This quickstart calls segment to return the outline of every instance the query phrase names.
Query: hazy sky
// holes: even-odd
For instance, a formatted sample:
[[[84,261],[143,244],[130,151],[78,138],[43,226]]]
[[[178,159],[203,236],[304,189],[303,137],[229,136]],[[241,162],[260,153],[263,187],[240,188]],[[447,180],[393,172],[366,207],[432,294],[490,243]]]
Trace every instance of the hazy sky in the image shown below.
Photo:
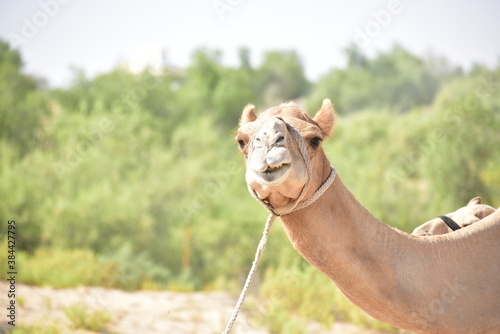
[[[24,1],[0,0],[0,37],[18,46],[25,62],[25,71],[47,79],[51,85],[64,85],[71,78],[70,65],[82,68],[90,76],[110,70],[118,64],[128,62],[136,67],[148,61],[155,63],[159,58],[160,49],[165,49],[168,63],[178,66],[186,66],[194,49],[201,46],[223,50],[223,63],[230,65],[237,64],[237,48],[244,46],[251,48],[253,64],[258,64],[264,49],[295,49],[301,54],[308,78],[315,79],[333,67],[341,66],[346,62],[341,50],[352,41],[372,55],[376,50],[386,50],[396,42],[421,56],[429,52],[447,57],[452,63],[468,68],[476,61],[491,66],[498,64],[500,53],[500,0],[446,0],[442,1],[420,0],[380,0],[338,1],[316,0],[300,1],[270,0],[208,0],[176,1],[144,0],[140,1],[54,0]]]

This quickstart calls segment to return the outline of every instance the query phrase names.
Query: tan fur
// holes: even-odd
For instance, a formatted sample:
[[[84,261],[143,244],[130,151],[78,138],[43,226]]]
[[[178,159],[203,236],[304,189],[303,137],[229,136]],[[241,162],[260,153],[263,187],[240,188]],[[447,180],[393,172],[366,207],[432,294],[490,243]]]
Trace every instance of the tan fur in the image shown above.
[[[459,225],[462,228],[469,226],[480,221],[484,218],[495,212],[495,208],[488,205],[482,204],[481,197],[475,197],[468,202],[467,206],[461,208],[453,212],[446,215]],[[440,218],[436,218],[425,223],[414,229],[411,235],[422,236],[427,236],[444,234],[452,232],[452,229]]]
[[[449,234],[420,238],[397,230],[384,224],[371,215],[353,196],[338,176],[322,197],[308,207],[281,218],[285,231],[293,246],[312,264],[328,276],[352,302],[376,318],[397,327],[419,333],[459,334],[464,333],[500,333],[500,209],[483,219],[481,223]],[[281,106],[272,108],[264,112],[254,121],[243,123],[238,131],[237,140],[242,140],[246,145],[240,149],[247,158],[247,183],[261,198],[269,201],[271,205],[279,208],[295,198],[305,184],[306,178],[302,159],[286,128],[277,120],[277,116],[296,127],[308,144],[312,167],[312,178],[308,198],[329,175],[329,162],[321,147],[315,149],[311,143],[311,137],[329,135],[334,125],[333,109],[326,102],[313,120],[302,110],[295,106]],[[272,174],[260,173],[250,167],[264,163],[267,158],[266,152],[274,151],[272,158],[276,166],[280,151],[284,159],[291,156],[291,164],[283,164],[284,168],[289,168],[289,178],[273,183]],[[246,156],[250,141],[265,129],[275,132],[263,142],[261,154]],[[283,132],[286,142],[267,139],[276,137],[277,131]],[[262,182],[262,177],[267,177],[267,182]],[[284,174],[278,169],[277,175]]]
[[[333,105],[329,99],[325,99],[322,104],[320,111],[315,115],[313,119],[318,125],[322,125],[322,130],[323,138],[326,139],[330,135],[333,128],[335,124],[335,111]]]
[[[257,117],[254,112],[255,108],[255,106],[251,104],[248,104],[243,110],[240,120],[239,124],[240,126],[246,123],[255,121],[257,118]]]

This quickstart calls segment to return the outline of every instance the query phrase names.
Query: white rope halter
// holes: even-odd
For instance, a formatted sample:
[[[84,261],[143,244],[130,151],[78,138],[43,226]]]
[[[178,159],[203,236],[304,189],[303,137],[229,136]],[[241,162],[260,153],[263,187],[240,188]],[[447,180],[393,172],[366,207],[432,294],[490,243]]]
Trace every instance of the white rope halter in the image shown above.
[[[281,119],[284,122],[299,148],[300,153],[306,167],[307,175],[307,180],[298,197],[287,205],[281,208],[274,208],[268,203],[259,198],[256,192],[249,185],[248,188],[253,197],[257,199],[270,213],[266,222],[262,237],[257,248],[256,254],[247,278],[232,315],[225,329],[221,334],[229,334],[241,308],[249,288],[251,284],[262,254],[266,245],[271,226],[277,217],[287,215],[304,208],[316,201],[329,187],[333,182],[336,176],[336,171],[332,165],[329,176],[310,198],[302,201],[309,188],[312,172],[311,163],[306,144],[304,140],[297,129],[290,124]],[[248,155],[249,159],[254,147],[252,139],[250,146]]]

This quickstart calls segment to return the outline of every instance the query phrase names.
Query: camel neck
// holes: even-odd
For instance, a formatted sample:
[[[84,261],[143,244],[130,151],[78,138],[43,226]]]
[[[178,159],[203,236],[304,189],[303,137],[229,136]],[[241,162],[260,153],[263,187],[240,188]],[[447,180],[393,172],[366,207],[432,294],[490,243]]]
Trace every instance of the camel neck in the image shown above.
[[[407,238],[400,232],[380,222],[364,208],[344,185],[338,175],[334,182],[322,197],[308,207],[294,213],[281,217],[284,227],[296,249],[305,256],[308,255],[314,257],[313,259],[305,258],[312,262],[316,261],[314,252],[316,252],[321,248],[321,252],[329,257],[340,248],[345,255],[345,248],[355,248],[357,253],[364,250],[370,253],[372,249],[382,250],[380,242],[387,245],[393,239],[400,241]]]
[[[337,176],[330,188],[315,202],[308,207],[281,218],[285,231],[293,245],[305,259],[328,276],[349,300],[377,319],[397,327],[420,333],[476,333],[479,327],[484,333],[498,333],[500,326],[498,319],[498,296],[500,296],[498,255],[500,232],[500,210],[485,218],[483,223],[442,236],[417,238],[382,223],[370,214],[353,196]],[[484,318],[484,324],[476,325],[466,319]],[[478,266],[483,260],[496,265]],[[472,304],[469,296],[478,296],[477,302]],[[493,331],[484,331],[489,325]]]
[[[410,249],[411,238],[396,230],[384,224],[371,215],[354,197],[338,177],[324,195],[309,207],[281,218],[285,230],[293,245],[306,260],[326,274],[342,291],[351,301],[358,305],[362,304],[364,309],[373,315],[377,315],[380,320],[385,315],[379,312],[381,303],[387,302],[386,308],[391,308],[389,297],[398,292],[396,282],[394,249]],[[384,284],[366,284],[373,281],[384,282]]]

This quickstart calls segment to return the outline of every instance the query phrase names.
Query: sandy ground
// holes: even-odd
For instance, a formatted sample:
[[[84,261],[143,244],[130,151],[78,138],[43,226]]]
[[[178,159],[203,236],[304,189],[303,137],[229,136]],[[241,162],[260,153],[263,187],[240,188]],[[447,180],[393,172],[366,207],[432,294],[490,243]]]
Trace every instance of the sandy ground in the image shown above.
[[[72,329],[70,323],[63,310],[69,306],[82,302],[90,312],[104,310],[111,313],[112,319],[105,330],[99,333],[122,334],[161,334],[204,334],[221,333],[224,328],[236,302],[236,298],[225,292],[201,292],[187,293],[147,291],[131,292],[93,287],[83,287],[72,289],[57,289],[17,285],[17,298],[16,325],[51,324],[57,323],[63,330],[63,334],[78,333],[94,333],[89,331]],[[374,334],[378,332],[365,330],[350,324],[336,323],[332,329],[326,331],[320,324],[310,323],[309,333],[328,334]],[[250,323],[247,315],[243,312],[239,316],[233,328],[232,334],[270,334],[268,330],[254,326]],[[0,282],[0,309],[5,310],[9,302],[7,295],[8,285],[4,282]],[[0,333],[4,333],[6,328],[11,327],[6,323],[9,319],[2,315],[0,322]]]

